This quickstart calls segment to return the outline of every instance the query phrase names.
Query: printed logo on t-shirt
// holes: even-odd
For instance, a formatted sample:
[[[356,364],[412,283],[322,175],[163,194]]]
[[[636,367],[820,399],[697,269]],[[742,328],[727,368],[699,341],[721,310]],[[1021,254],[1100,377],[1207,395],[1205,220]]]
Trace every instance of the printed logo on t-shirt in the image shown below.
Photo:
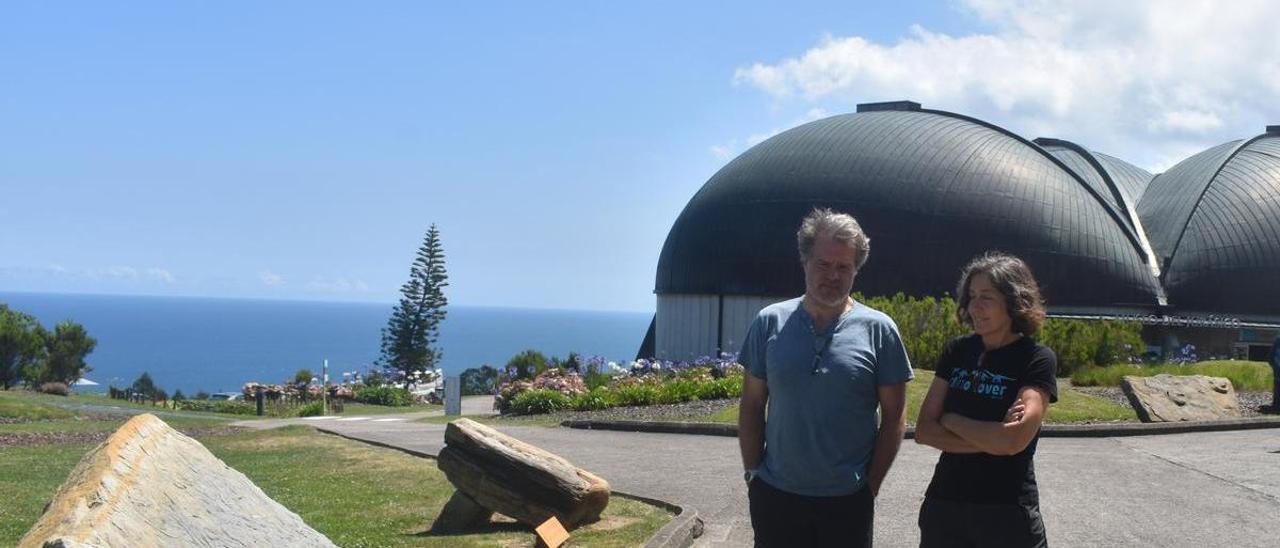
[[[1008,388],[1015,379],[1005,375],[992,373],[984,369],[975,370],[956,369],[951,377],[949,385],[951,389],[958,390],[983,396],[989,399],[998,400],[1003,398]]]

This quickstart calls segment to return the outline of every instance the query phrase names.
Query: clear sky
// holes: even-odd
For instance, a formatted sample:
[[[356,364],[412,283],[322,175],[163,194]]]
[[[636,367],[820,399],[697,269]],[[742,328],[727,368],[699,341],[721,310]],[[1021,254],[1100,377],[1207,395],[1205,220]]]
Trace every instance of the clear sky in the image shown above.
[[[729,159],[774,133],[823,116],[849,112],[859,102],[904,98],[986,119],[1025,135],[1064,137],[1157,171],[1213,144],[1256,135],[1268,123],[1280,123],[1280,41],[1272,26],[1280,17],[1276,2],[1241,2],[1226,13],[1205,2],[1039,2],[984,0],[882,4],[846,2],[305,2],[6,2],[0,5],[0,290],[392,302],[429,223],[441,229],[454,304],[612,310],[652,310],[655,264],[667,232],[689,198]]]

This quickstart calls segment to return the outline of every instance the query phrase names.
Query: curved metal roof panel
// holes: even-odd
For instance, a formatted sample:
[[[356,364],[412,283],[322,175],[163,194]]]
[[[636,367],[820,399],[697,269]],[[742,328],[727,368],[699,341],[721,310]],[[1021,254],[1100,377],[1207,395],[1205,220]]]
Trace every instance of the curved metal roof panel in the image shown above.
[[[1103,167],[1107,170],[1111,177],[1130,204],[1136,208],[1148,186],[1154,177],[1151,173],[1139,167],[1114,157],[1096,152],[1091,153]]]
[[[1058,159],[1068,168],[1075,173],[1100,196],[1106,206],[1123,219],[1130,231],[1134,231],[1133,223],[1128,217],[1122,195],[1111,180],[1111,175],[1090,152],[1077,145],[1060,140],[1039,138],[1033,141]]]
[[[1224,149],[1234,152],[1221,160],[1209,179],[1181,184],[1178,189],[1194,196],[1178,196],[1168,201],[1182,205],[1196,198],[1175,248],[1171,250],[1164,281],[1171,302],[1180,309],[1218,312],[1249,317],[1280,317],[1280,135],[1261,135],[1237,147],[1235,141],[1203,153],[1216,160]],[[1207,167],[1195,162],[1184,169],[1181,163],[1168,173],[1180,180],[1210,172]]]
[[[1233,141],[1209,149],[1184,160],[1152,180],[1138,205],[1138,213],[1154,251],[1160,256],[1162,268],[1167,271],[1166,265],[1202,194],[1215,174],[1241,141]]]
[[[998,127],[950,113],[924,110],[888,110],[842,115],[806,124],[775,136],[740,155],[715,174],[691,200],[672,227],[659,259],[655,292],[794,296],[805,290],[793,236],[801,219],[815,206],[827,206],[854,214],[872,239],[870,258],[854,285],[865,294],[937,295],[953,291],[960,268],[974,255],[997,248],[1023,256],[1036,271],[1051,306],[1148,307],[1156,303],[1159,288],[1143,262],[1140,248],[1125,224],[1082,179],[1044,150]]]

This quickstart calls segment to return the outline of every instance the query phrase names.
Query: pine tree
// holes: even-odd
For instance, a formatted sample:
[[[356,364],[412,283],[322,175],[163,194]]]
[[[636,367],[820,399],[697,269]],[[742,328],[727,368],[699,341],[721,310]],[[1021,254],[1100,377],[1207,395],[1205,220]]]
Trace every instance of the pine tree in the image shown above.
[[[382,363],[404,373],[405,386],[410,385],[414,372],[426,372],[436,368],[443,356],[438,344],[440,323],[446,318],[447,299],[442,290],[448,285],[443,250],[439,237],[439,231],[433,223],[429,229],[413,263],[408,281],[401,288],[402,296],[382,332]]]

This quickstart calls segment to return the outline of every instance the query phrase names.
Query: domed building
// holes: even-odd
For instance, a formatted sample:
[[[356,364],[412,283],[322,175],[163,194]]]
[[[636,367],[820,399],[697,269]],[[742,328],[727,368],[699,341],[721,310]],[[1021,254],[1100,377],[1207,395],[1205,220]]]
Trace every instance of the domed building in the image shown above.
[[[815,207],[829,207],[855,215],[872,241],[869,259],[855,280],[854,290],[869,295],[939,296],[953,292],[960,268],[973,257],[990,249],[1011,252],[1028,261],[1041,283],[1051,315],[1088,318],[1143,316],[1155,329],[1148,334],[1166,345],[1200,332],[1171,332],[1169,314],[1236,315],[1266,338],[1280,322],[1280,129],[1208,150],[1155,177],[1136,166],[1065,140],[1042,138],[1030,141],[992,124],[955,113],[925,109],[915,102],[859,104],[856,112],[815,121],[778,134],[731,160],[696,193],[676,220],[662,249],[656,275],[657,312],[639,355],[679,361],[737,349],[752,318],[764,305],[803,294],[805,288],[794,235],[802,218]],[[1214,335],[1213,344],[1239,350],[1246,335],[1239,329]]]
[[[1089,153],[1067,161],[1099,167],[1086,178],[1078,174],[1057,155],[1000,127],[958,114],[924,109],[911,101],[860,105],[857,112],[812,122],[774,136],[740,155],[715,174],[690,201],[670,231],[659,259],[655,291],[658,300],[652,343],[655,357],[682,360],[723,350],[736,350],[753,315],[767,303],[803,294],[804,286],[794,235],[801,219],[817,205],[853,213],[872,240],[870,258],[857,277],[854,289],[868,295],[940,296],[953,291],[961,267],[975,255],[995,248],[1023,256],[1037,273],[1052,311],[1068,313],[1144,313],[1163,302],[1151,257],[1129,206],[1145,180],[1138,169],[1109,158],[1107,166]]]
[[[1161,281],[1179,315],[1238,319],[1244,324],[1280,324],[1280,126],[1269,126],[1266,132],[1249,139],[1228,142],[1192,156],[1154,179],[1137,206],[1162,267]],[[1273,335],[1244,329],[1236,346],[1249,345],[1249,354],[1255,358],[1262,356]]]

